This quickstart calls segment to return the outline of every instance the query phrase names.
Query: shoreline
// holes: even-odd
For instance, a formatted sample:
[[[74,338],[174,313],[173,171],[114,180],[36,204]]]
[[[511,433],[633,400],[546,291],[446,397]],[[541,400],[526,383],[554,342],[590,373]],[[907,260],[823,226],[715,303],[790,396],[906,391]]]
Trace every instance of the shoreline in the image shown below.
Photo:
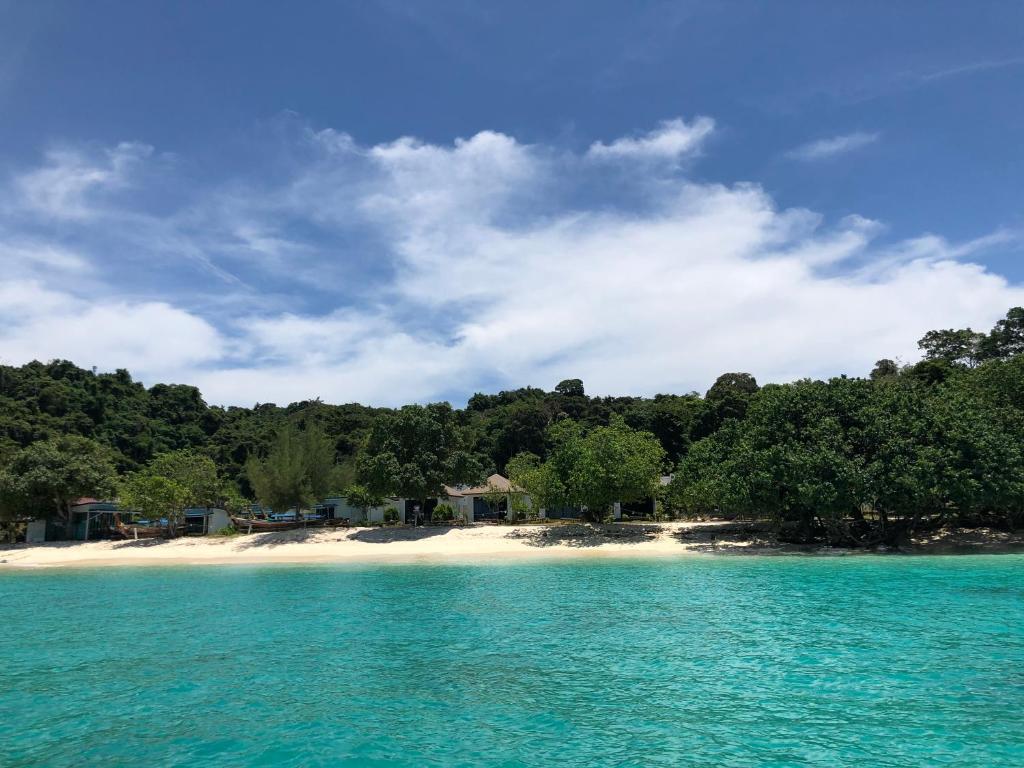
[[[507,526],[354,528],[297,530],[226,537],[188,537],[172,540],[61,542],[0,547],[0,571],[43,568],[149,566],[299,564],[374,564],[505,563],[575,559],[670,558],[716,555],[769,556],[777,555],[844,556],[875,554],[900,555],[935,554],[994,554],[1024,552],[1024,536],[986,529],[943,530],[906,548],[861,549],[785,544],[774,540],[757,524],[722,521],[701,522],[629,522],[594,526],[576,523]]]

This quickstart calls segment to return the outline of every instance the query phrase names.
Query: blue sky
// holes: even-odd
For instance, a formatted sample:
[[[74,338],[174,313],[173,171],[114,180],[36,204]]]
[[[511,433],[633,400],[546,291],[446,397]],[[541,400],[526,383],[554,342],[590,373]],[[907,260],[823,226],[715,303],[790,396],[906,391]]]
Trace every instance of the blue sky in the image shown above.
[[[308,2],[289,8],[267,3],[0,2],[0,361],[63,357],[104,369],[126,366],[145,380],[196,383],[211,402],[246,404],[309,398],[386,404],[448,398],[460,405],[471,392],[528,385],[549,388],[561,378],[580,375],[593,393],[612,394],[704,390],[722,370],[750,370],[762,381],[866,371],[878,356],[915,359],[915,340],[929,328],[968,325],[985,329],[1011,305],[1024,303],[1021,183],[1024,160],[1024,7],[1010,3],[496,3]]]

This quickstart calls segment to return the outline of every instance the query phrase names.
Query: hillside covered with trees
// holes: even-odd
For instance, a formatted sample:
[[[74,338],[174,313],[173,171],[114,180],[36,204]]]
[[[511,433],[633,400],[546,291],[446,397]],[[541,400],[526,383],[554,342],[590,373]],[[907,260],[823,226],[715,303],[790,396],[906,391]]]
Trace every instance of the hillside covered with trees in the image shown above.
[[[589,397],[579,379],[564,380],[550,391],[529,388],[473,396],[461,410],[446,404],[387,409],[309,401],[287,405],[259,404],[251,408],[208,406],[196,388],[177,384],[141,385],[126,370],[100,374],[64,361],[0,367],[0,513],[8,518],[64,514],[70,500],[81,495],[121,496],[162,511],[189,503],[237,505],[256,498],[303,504],[327,493],[432,495],[445,483],[476,482],[492,472],[506,472],[546,505],[582,506],[599,519],[612,499],[627,501],[658,491],[666,513],[687,516],[723,515],[770,520],[790,538],[856,544],[894,541],[928,527],[949,523],[1018,526],[1024,517],[1024,309],[1015,307],[987,334],[961,328],[931,331],[918,342],[924,358],[911,366],[880,359],[868,379],[846,377],[761,386],[747,373],[724,373],[705,394],[663,394],[652,397]],[[665,489],[656,480],[662,473],[675,476]]]

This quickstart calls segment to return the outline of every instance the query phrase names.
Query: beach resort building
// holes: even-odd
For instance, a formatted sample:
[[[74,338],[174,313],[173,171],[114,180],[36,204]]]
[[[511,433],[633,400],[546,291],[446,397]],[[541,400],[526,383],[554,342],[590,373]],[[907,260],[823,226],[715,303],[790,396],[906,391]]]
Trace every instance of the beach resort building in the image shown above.
[[[330,519],[348,518],[353,524],[366,523],[383,523],[390,509],[401,523],[429,522],[438,504],[445,503],[453,506],[457,518],[469,523],[506,519],[514,490],[509,480],[502,475],[492,474],[483,484],[476,486],[445,486],[444,495],[423,500],[403,498],[389,498],[382,505],[365,510],[350,505],[344,497],[328,497],[315,507],[314,511]],[[502,498],[494,500],[503,494]]]

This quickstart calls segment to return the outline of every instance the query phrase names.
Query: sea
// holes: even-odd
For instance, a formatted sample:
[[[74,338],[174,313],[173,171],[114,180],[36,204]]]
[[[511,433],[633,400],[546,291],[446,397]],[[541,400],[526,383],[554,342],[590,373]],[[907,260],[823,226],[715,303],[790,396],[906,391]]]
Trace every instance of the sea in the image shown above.
[[[0,570],[0,766],[836,766],[1024,766],[1024,556],[708,556],[644,560],[584,558],[501,564],[297,565]]]

